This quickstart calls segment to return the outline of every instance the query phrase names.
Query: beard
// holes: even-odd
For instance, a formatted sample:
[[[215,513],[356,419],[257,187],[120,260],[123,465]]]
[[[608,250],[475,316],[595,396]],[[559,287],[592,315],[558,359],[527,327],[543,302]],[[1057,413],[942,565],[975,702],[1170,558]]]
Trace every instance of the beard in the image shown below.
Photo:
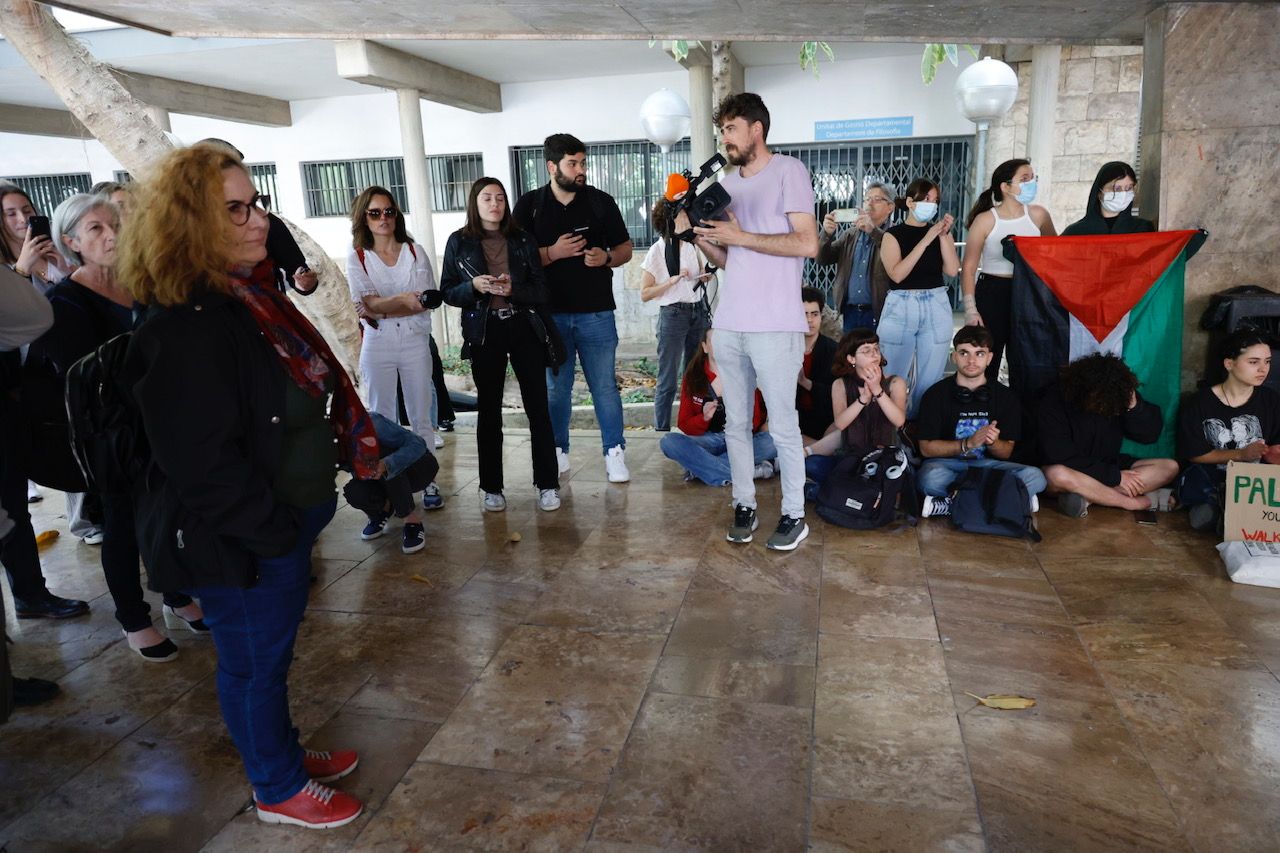
[[[755,157],[757,145],[753,144],[746,148],[740,148],[736,146],[726,147],[726,158],[730,164],[740,167],[746,165]]]
[[[579,177],[575,179],[566,178],[557,168],[553,176],[556,184],[559,188],[567,192],[575,193],[581,189],[586,183],[585,175]]]

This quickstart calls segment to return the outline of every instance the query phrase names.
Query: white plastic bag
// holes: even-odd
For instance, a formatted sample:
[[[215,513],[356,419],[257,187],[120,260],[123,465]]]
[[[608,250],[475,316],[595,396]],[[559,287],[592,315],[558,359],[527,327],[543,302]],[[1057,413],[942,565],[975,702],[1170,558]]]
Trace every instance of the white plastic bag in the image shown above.
[[[1230,541],[1217,545],[1230,577],[1234,582],[1273,588],[1280,588],[1280,544],[1250,541]]]

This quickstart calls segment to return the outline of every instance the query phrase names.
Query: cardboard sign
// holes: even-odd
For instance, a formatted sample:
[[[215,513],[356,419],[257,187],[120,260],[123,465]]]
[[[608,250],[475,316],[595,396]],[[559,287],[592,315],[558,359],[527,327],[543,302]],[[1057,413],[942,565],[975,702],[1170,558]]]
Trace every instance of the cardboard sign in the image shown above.
[[[1224,525],[1224,541],[1280,542],[1280,465],[1233,462],[1228,463],[1226,474],[1226,503]]]

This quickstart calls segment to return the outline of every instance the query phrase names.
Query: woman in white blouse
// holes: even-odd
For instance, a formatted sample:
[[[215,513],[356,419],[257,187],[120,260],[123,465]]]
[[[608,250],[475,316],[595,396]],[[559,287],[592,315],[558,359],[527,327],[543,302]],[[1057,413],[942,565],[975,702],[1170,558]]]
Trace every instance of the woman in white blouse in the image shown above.
[[[351,213],[353,245],[347,259],[346,270],[353,301],[362,306],[363,336],[359,367],[370,409],[393,421],[397,421],[397,383],[398,379],[412,430],[426,441],[428,447],[435,446],[431,417],[433,388],[430,349],[431,314],[419,296],[425,291],[438,289],[426,250],[416,245],[406,229],[403,217],[389,189],[371,185],[354,200]],[[433,509],[442,504],[434,483],[423,496],[426,508]]]

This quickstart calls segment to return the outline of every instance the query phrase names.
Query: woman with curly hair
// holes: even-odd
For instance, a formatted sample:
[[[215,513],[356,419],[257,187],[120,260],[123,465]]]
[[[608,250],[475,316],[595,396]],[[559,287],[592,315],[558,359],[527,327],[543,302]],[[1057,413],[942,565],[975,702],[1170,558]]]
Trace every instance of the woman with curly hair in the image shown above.
[[[152,457],[134,495],[140,549],[152,588],[162,592],[185,592],[199,600],[218,655],[217,689],[224,719],[253,787],[259,820],[322,829],[344,825],[362,813],[359,800],[321,784],[348,774],[358,764],[356,753],[304,751],[290,717],[287,678],[310,587],[312,546],[336,510],[335,468],[345,461],[362,480],[379,476],[379,447],[371,420],[346,373],[318,332],[277,288],[267,249],[268,215],[241,159],[221,146],[201,144],[166,154],[136,191],[137,203],[119,250],[119,278],[148,312],[131,340],[121,379],[137,401]]]
[[[1118,355],[1096,353],[1069,363],[1061,372],[1059,382],[1048,390],[1037,412],[1041,460],[1050,491],[1059,493],[1058,508],[1069,517],[1085,518],[1091,503],[1131,510],[1168,510],[1170,490],[1166,487],[1178,475],[1179,465],[1174,459],[1138,459],[1120,452],[1125,438],[1145,445],[1158,441],[1165,421],[1159,408],[1140,397],[1137,377]]]

